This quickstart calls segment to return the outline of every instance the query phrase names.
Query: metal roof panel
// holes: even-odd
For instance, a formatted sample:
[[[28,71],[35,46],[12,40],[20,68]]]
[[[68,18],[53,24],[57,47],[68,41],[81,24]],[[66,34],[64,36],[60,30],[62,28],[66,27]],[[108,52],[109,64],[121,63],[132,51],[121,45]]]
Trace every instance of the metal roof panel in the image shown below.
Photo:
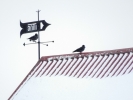
[[[9,98],[9,100],[15,96],[19,92],[20,92],[24,85],[27,84],[28,81],[33,79],[34,78],[41,78],[47,76],[47,77],[56,76],[72,77],[79,78],[101,78],[99,79],[106,77],[115,77],[119,75],[122,75],[131,73],[133,70],[133,48],[126,48],[124,49],[109,50],[103,51],[89,52],[85,52],[80,54],[74,53],[76,54],[66,54],[60,55],[46,56],[42,57],[32,69],[21,83]],[[30,82],[32,82],[31,80]]]

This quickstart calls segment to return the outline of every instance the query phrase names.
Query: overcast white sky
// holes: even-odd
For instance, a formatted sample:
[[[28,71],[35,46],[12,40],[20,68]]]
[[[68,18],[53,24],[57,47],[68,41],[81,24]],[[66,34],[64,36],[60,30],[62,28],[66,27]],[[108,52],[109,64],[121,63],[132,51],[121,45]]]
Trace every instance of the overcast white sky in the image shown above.
[[[20,19],[23,23],[28,22],[37,21],[37,14],[36,12],[38,9],[41,10],[40,15],[40,20],[45,20],[51,24],[45,31],[40,32],[41,42],[53,40],[56,42],[54,43],[50,43],[48,47],[44,45],[41,45],[41,56],[49,55],[60,54],[72,53],[72,51],[83,44],[86,46],[85,52],[104,50],[116,49],[133,47],[133,5],[133,0],[1,0],[0,3],[1,4],[0,9],[1,14],[0,19],[0,28],[1,37],[0,42],[1,48],[0,57],[1,61],[0,72],[1,79],[0,80],[0,100],[6,100],[16,88],[20,83],[35,64],[38,59],[38,45],[29,45],[24,47],[22,43],[28,43],[30,42],[26,39],[35,33],[30,33],[23,35],[20,39]],[[121,100],[127,100],[122,98],[121,98]]]

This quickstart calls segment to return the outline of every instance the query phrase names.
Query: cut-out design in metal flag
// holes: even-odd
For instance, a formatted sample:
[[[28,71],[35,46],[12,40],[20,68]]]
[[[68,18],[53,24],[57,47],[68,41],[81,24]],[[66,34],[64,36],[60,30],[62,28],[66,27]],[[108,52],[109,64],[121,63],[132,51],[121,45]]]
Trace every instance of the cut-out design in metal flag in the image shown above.
[[[36,21],[32,22],[22,23],[20,20],[20,25],[22,29],[20,32],[20,38],[22,34],[34,32],[40,31],[44,31],[47,27],[47,26],[51,25],[44,20],[39,20],[41,21]],[[41,23],[43,25],[41,28]]]

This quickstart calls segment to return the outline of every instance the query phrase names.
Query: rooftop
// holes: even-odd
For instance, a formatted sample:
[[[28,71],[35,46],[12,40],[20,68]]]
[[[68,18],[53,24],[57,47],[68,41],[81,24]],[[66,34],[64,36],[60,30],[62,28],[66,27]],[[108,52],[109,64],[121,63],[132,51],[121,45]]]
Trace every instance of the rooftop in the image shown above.
[[[70,78],[87,79],[96,78],[100,79],[104,78],[121,76],[122,75],[131,73],[133,70],[133,48],[127,48],[123,49],[119,49],[102,51],[90,52],[86,52],[79,54],[78,53],[70,54],[57,55],[49,56],[45,56],[40,59],[32,69],[21,83],[9,98],[9,100],[15,98],[15,97],[22,89],[29,81],[40,78],[45,77],[50,77],[61,76]]]

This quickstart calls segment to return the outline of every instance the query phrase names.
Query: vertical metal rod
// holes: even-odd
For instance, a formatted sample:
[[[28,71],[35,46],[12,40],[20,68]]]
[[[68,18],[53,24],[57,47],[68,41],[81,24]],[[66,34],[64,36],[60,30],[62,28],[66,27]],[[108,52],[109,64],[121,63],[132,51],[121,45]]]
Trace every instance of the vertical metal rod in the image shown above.
[[[40,58],[40,38],[39,29],[38,32],[38,61]],[[38,23],[39,21],[39,14],[40,10],[36,11],[38,12]]]

